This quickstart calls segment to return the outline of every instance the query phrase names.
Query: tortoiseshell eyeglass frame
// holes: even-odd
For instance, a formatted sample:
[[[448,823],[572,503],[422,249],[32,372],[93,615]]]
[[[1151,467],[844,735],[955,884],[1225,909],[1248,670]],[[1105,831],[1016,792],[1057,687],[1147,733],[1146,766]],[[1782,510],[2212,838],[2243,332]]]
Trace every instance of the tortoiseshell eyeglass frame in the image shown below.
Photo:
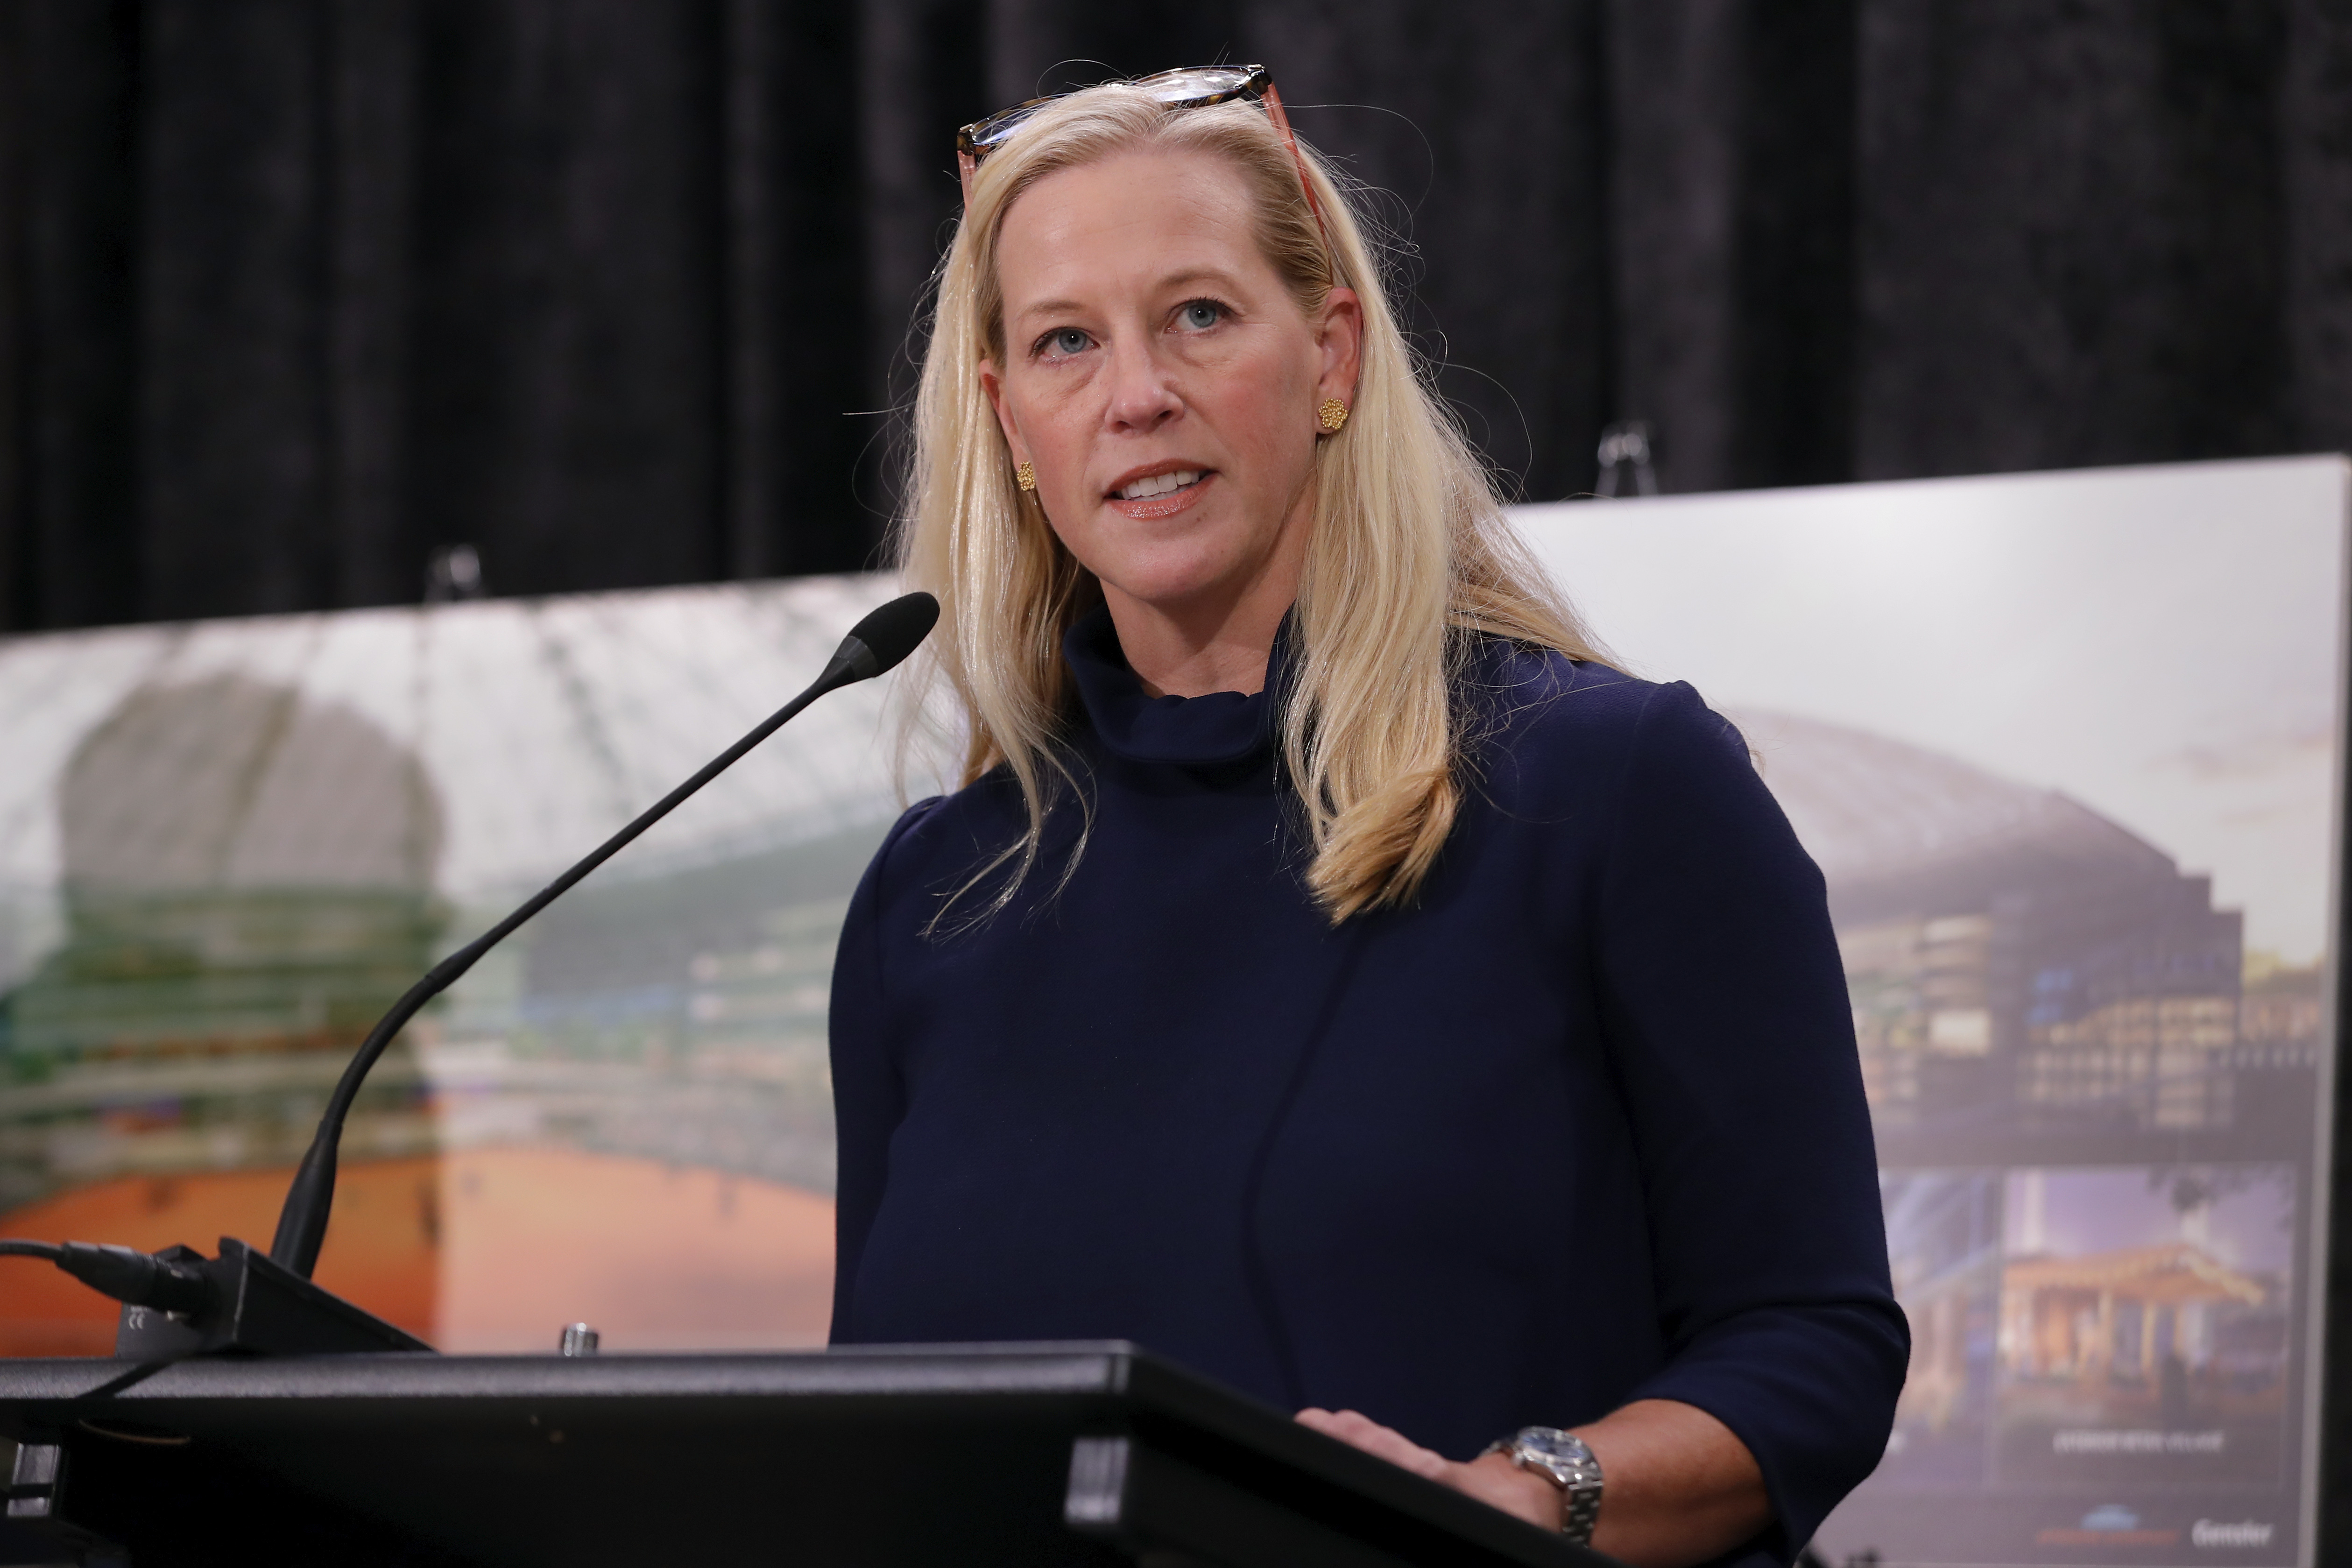
[[[1200,108],[1242,100],[1261,102],[1290,152],[1299,175],[1302,190],[1328,251],[1330,246],[1319,203],[1269,71],[1262,64],[1183,68],[1160,72],[1120,84],[1150,93],[1162,107],[1171,110]],[[1010,138],[1035,110],[1064,94],[1030,100],[958,129],[957,157],[965,210],[969,212],[977,166],[998,146]]]

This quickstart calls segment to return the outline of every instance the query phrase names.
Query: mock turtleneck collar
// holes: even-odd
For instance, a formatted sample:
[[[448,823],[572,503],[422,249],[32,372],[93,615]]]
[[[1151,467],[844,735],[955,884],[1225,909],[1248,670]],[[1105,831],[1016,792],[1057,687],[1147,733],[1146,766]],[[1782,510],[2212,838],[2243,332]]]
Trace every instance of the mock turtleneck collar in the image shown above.
[[[1291,623],[1287,616],[1277,633],[1264,689],[1259,693],[1217,692],[1192,698],[1148,696],[1123,656],[1108,607],[1097,605],[1066,631],[1062,646],[1092,730],[1108,751],[1128,762],[1205,766],[1236,763],[1272,748],[1274,734],[1275,695],[1284,666]]]

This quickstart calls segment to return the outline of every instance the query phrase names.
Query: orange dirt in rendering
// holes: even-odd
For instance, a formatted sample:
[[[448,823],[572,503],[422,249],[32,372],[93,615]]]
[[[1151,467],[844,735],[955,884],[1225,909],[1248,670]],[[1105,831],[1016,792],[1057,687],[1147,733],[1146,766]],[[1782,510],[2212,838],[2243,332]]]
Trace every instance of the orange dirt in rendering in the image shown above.
[[[448,1352],[551,1350],[563,1323],[588,1321],[612,1349],[776,1348],[823,1343],[831,1290],[833,1205],[823,1196],[778,1184],[642,1159],[520,1147],[348,1164],[341,1171],[334,1215],[316,1271],[320,1282]],[[0,1236],[123,1243],[148,1250],[183,1241],[210,1253],[224,1234],[267,1246],[290,1169],[107,1180],[0,1215]],[[116,1316],[113,1305],[44,1263],[0,1259],[0,1356],[110,1354]]]

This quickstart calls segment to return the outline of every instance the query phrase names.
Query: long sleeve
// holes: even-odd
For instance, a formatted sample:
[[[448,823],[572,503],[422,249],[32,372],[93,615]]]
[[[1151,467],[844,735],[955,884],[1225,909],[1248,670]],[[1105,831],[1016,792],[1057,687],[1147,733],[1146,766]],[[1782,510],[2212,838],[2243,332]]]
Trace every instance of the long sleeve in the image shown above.
[[[938,803],[926,800],[903,814],[870,862],[851,900],[841,933],[831,984],[828,1032],[837,1143],[836,1239],[831,1337],[837,1342],[850,1329],[858,1265],[887,1183],[889,1141],[904,1112],[904,1088],[889,1050],[884,1027],[881,922],[882,884],[893,847]]]
[[[1635,729],[1600,897],[1599,958],[1611,1059],[1628,1109],[1649,1211],[1655,1291],[1669,1358],[1634,1395],[1678,1400],[1708,1411],[1738,1435],[1759,1464],[1780,1528],[1770,1546],[1784,1561],[1804,1545],[1829,1510],[1872,1470],[1883,1452],[1908,1360],[1908,1329],[1891,1292],[1872,1137],[1842,971],[1821,877],[1749,762],[1738,733],[1679,683],[1653,692]]]

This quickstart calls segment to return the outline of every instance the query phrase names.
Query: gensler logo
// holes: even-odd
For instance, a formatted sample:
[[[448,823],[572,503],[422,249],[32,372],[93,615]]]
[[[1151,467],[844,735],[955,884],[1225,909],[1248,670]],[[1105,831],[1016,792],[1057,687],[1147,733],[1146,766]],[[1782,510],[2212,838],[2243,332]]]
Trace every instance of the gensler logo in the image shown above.
[[[2239,1522],[2221,1522],[2200,1519],[2194,1523],[2190,1532],[2192,1545],[2202,1548],[2252,1548],[2265,1546],[2271,1542],[2274,1531],[2273,1524],[2250,1521]]]

